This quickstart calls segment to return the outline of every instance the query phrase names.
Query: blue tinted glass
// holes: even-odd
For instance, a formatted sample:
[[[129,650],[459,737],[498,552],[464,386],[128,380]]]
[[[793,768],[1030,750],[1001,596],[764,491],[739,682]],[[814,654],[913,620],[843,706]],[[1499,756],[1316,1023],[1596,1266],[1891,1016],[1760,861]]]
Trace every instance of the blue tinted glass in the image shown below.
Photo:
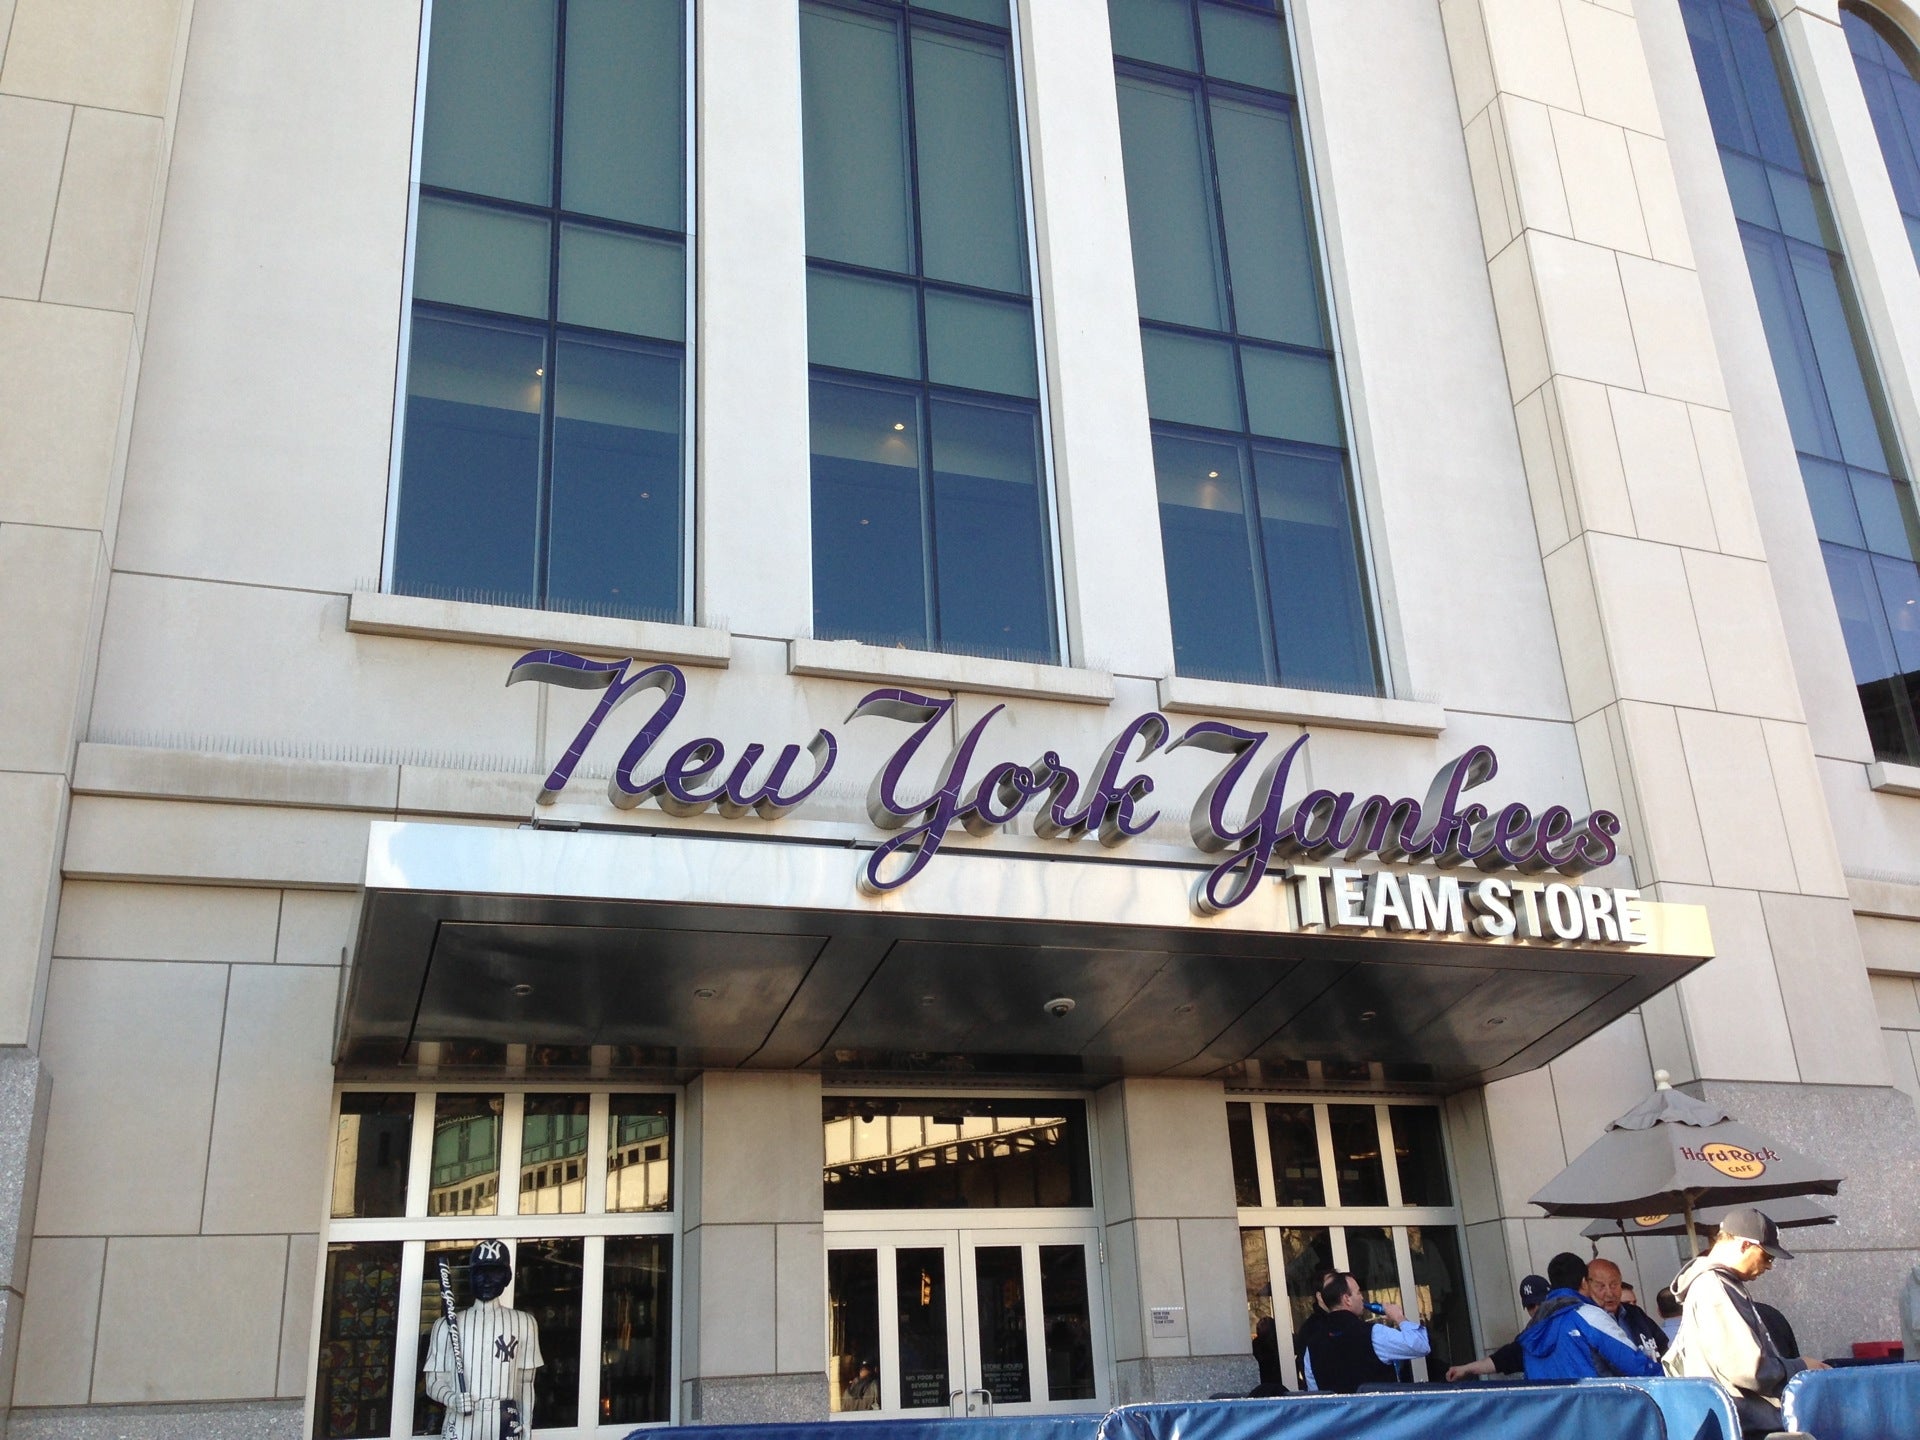
[[[1791,170],[1810,172],[1801,150],[1769,34],[1747,0],[1721,0],[1727,17],[1734,66],[1737,70],[1761,158]]]
[[[1876,556],[1873,563],[1877,583],[1893,644],[1895,663],[1903,675],[1920,678],[1920,570],[1911,559]]]
[[[1799,463],[1818,535],[1823,540],[1860,548],[1866,543],[1845,467],[1801,453]]]
[[[1873,747],[1877,756],[1899,759],[1920,753],[1920,735],[1915,732],[1913,678],[1902,673],[1889,624],[1881,583],[1875,572],[1875,560],[1863,552],[1823,543],[1830,584]]]
[[[1270,679],[1246,510],[1243,452],[1238,445],[1199,441],[1156,432],[1153,441],[1164,557],[1178,674],[1202,678],[1262,684]]]
[[[817,379],[811,385],[811,457],[814,630],[819,638],[855,638],[878,644],[904,644],[923,648],[930,643],[923,558],[925,543],[920,464],[921,430],[919,403],[911,393]]]
[[[1866,547],[1879,554],[1906,560],[1915,554],[1911,493],[1908,486],[1882,475],[1855,469],[1849,473],[1864,532]]]
[[[1037,409],[1030,406],[1004,406],[936,399],[931,404],[933,519],[939,638],[942,649],[1044,662],[1054,657],[1046,523],[1042,493]]]
[[[548,589],[549,602],[670,621],[680,615],[681,519],[681,355],[674,349],[645,350],[562,338],[556,359]]]
[[[1750,274],[1782,397],[1797,451],[1837,460],[1841,458],[1838,437],[1832,426],[1826,397],[1785,238],[1745,225],[1742,233]]]
[[[1685,24],[1716,142],[1721,146],[1754,156],[1758,151],[1724,23],[1717,0],[1681,0]]]
[[[528,605],[534,602],[544,340],[529,330],[416,315],[412,330],[394,571],[396,592]]]
[[[1841,453],[1849,463],[1887,472],[1893,468],[1883,446],[1863,367],[1864,362],[1840,289],[1839,260],[1824,251],[1794,244],[1790,248],[1792,266]]]
[[[1359,555],[1343,464],[1337,457],[1261,448],[1255,451],[1255,472],[1272,622],[1282,684],[1370,693],[1376,688],[1371,629],[1360,576]]]

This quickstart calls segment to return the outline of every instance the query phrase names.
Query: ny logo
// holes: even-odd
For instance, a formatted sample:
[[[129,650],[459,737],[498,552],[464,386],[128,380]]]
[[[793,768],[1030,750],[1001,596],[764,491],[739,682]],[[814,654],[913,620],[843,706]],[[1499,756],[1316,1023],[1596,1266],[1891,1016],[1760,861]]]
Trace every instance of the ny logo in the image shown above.
[[[504,1363],[512,1361],[517,1351],[518,1337],[499,1336],[494,1339],[494,1359]]]

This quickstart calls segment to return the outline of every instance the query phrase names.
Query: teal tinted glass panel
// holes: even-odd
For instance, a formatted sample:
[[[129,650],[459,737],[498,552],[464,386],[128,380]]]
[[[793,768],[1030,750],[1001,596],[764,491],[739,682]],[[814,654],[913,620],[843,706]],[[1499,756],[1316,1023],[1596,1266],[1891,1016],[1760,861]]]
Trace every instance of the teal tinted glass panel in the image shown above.
[[[1772,230],[1780,229],[1779,217],[1775,207],[1769,167],[1757,160],[1725,151],[1723,156],[1725,172],[1736,218]]]
[[[853,638],[876,644],[923,648],[930,643],[920,463],[921,427],[920,400],[908,392],[816,378],[810,390],[814,633],[822,639]]]
[[[1109,0],[1109,21],[1114,55],[1191,71],[1197,69],[1190,4],[1192,0]]]
[[[1048,554],[1037,412],[1033,407],[936,398],[931,402],[932,478],[936,605],[940,645],[945,650],[1046,663],[1053,655]]]
[[[1774,167],[1765,167],[1779,229],[1790,237],[1823,248],[1838,248],[1838,239],[1824,225],[1827,207],[1817,196],[1816,187],[1805,178]]]
[[[1321,348],[1327,344],[1319,292],[1318,269],[1299,170],[1299,153],[1291,116],[1280,110],[1216,97],[1211,104],[1213,138],[1238,334]]]
[[[561,225],[559,315],[561,322],[667,340],[681,340],[684,334],[686,293],[682,243],[569,224]]]
[[[1117,83],[1131,238],[1141,317],[1211,329],[1226,327],[1224,280],[1220,265],[1204,133],[1196,92],[1121,76]]]
[[[421,175],[426,184],[544,205],[551,199],[556,6],[522,0],[463,0],[455,17],[437,17],[430,36]]]
[[[548,557],[548,596],[569,608],[661,620],[677,618],[681,595],[682,353],[677,347],[644,348],[636,345],[562,337],[556,361]]]
[[[1011,24],[1007,0],[910,0],[914,9],[948,15],[992,25],[1005,29]]]
[[[1201,0],[1199,7],[1206,72],[1213,77],[1273,91],[1291,92],[1293,88],[1292,70],[1283,21],[1272,7],[1214,3]]]
[[[807,6],[801,13],[806,231],[808,255],[906,274],[914,269],[909,201],[906,123],[899,24],[893,20]]]
[[[1332,361],[1322,357],[1243,346],[1240,355],[1245,379],[1249,429],[1255,434],[1337,447],[1343,443],[1343,429]]]
[[[1153,442],[1162,541],[1178,674],[1210,679],[1262,684],[1267,678],[1266,651],[1245,501],[1244,458],[1241,446],[1156,433]]]
[[[569,0],[566,10],[564,109],[562,132],[562,205],[569,211],[673,230],[684,229],[683,117],[685,112],[683,0]]]
[[[996,301],[928,288],[925,297],[929,376],[934,383],[1037,399],[1038,385],[1031,311],[1025,303]]]
[[[810,267],[807,276],[809,355],[814,364],[904,378],[919,378],[922,363],[915,286]]]
[[[1232,343],[1143,327],[1142,340],[1150,414],[1154,419],[1218,429],[1240,430],[1242,422]]]
[[[530,317],[544,317],[547,311],[550,232],[547,220],[423,195],[419,203],[413,291],[416,299]]]
[[[922,246],[922,273],[928,277],[1008,292],[1026,293],[1028,271],[1009,56],[1005,44],[916,29],[913,38],[913,99]]]
[[[1272,623],[1281,683],[1355,693],[1373,693],[1377,687],[1370,622],[1360,578],[1360,557],[1343,463],[1338,457],[1256,448],[1254,462]],[[1343,1203],[1385,1203],[1348,1198],[1343,1165]]]

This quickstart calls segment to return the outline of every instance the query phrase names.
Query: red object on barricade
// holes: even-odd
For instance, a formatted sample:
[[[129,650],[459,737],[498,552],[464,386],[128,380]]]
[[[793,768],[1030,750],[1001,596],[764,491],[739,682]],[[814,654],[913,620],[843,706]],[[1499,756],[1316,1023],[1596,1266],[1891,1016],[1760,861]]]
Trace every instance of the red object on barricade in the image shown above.
[[[1871,1341],[1852,1342],[1852,1354],[1854,1359],[1900,1359],[1903,1353],[1903,1343],[1897,1340]]]

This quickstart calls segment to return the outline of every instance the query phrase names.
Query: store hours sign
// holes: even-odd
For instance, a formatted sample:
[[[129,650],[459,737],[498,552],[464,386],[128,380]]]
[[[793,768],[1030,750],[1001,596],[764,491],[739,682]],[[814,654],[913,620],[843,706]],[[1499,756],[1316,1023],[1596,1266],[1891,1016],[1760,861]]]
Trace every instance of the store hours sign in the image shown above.
[[[1564,806],[1491,805],[1470,797],[1499,771],[1495,751],[1479,744],[1440,768],[1423,798],[1299,787],[1292,782],[1309,739],[1305,733],[1276,751],[1273,736],[1214,721],[1196,722],[1177,735],[1166,716],[1153,710],[1125,722],[1084,772],[1050,749],[1031,759],[995,756],[987,732],[1005,705],[990,707],[949,750],[930,785],[912,785],[907,773],[945,728],[954,700],[883,687],[864,696],[847,721],[902,725],[899,743],[869,780],[867,816],[887,837],[867,856],[860,888],[877,896],[904,886],[934,861],[957,826],[978,837],[1015,824],[1066,846],[1090,835],[1111,848],[1145,832],[1160,819],[1154,780],[1139,768],[1152,755],[1188,747],[1216,754],[1220,764],[1191,807],[1189,830],[1194,845],[1215,862],[1195,884],[1192,907],[1203,916],[1239,906],[1269,877],[1286,885],[1301,928],[1378,930],[1624,944],[1646,943],[1637,891],[1581,885],[1573,879],[1614,861],[1622,823],[1606,809],[1579,816]],[[650,802],[679,817],[706,812],[773,821],[801,806],[826,781],[840,757],[837,737],[823,727],[806,743],[747,743],[734,755],[714,736],[670,737],[689,687],[680,668],[538,649],[515,661],[506,683],[535,682],[605,692],[538,793],[550,805],[567,785],[590,743],[628,699],[652,694],[655,705],[622,751],[608,782],[608,799],[623,810]],[[1366,867],[1366,862],[1434,867],[1439,876]]]

